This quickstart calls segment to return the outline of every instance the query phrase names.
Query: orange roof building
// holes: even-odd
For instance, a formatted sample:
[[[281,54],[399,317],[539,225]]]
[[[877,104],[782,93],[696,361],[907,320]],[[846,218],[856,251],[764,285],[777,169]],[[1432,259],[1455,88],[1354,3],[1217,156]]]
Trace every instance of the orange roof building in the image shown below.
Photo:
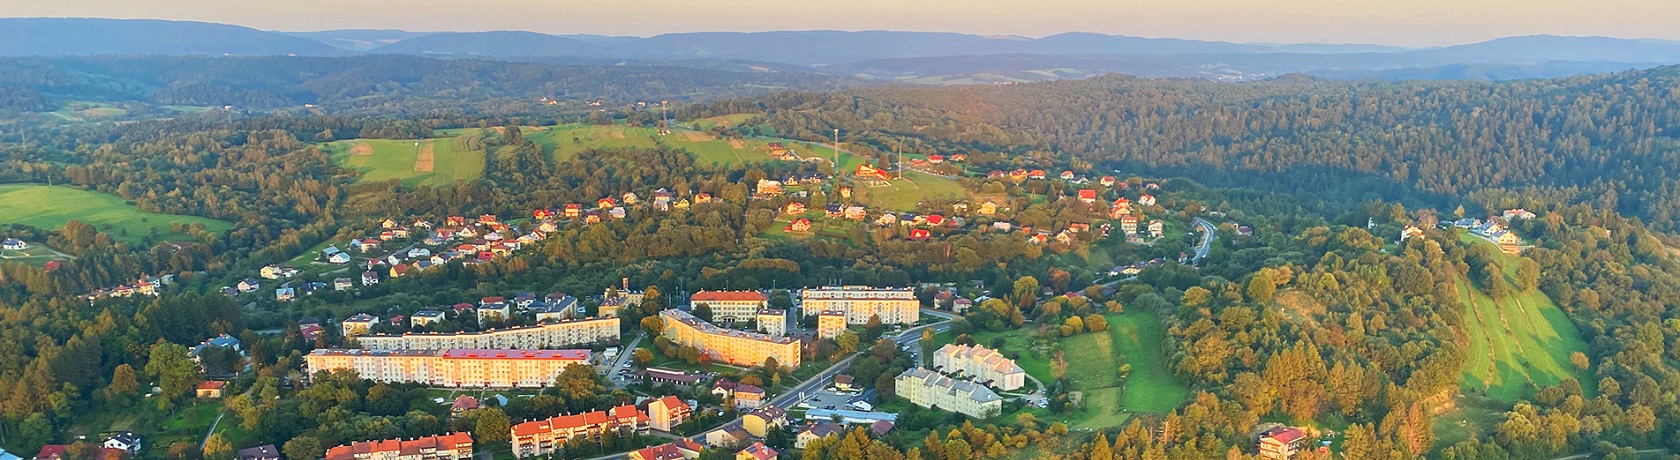
[[[473,458],[474,441],[468,433],[460,432],[447,435],[425,437],[412,440],[393,439],[389,440],[355,442],[347,446],[333,447],[326,452],[325,460],[463,460]]]
[[[731,322],[742,321],[753,318],[759,310],[764,309],[767,304],[768,299],[763,293],[756,291],[703,291],[692,294],[690,299],[691,305],[697,306],[705,303],[712,311],[712,320],[716,322]]]
[[[602,434],[610,430],[646,434],[650,425],[648,415],[632,406],[618,406],[609,411],[598,411],[581,414],[559,416],[547,419],[516,424],[510,428],[513,452],[518,457],[542,456],[557,453],[569,440],[581,437],[598,440]]]

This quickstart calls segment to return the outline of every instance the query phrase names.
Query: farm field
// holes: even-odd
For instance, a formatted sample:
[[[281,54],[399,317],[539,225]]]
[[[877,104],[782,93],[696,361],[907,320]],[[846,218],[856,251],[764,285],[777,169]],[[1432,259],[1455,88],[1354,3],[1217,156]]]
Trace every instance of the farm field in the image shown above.
[[[22,250],[0,250],[0,262],[16,262],[37,268],[44,267],[49,261],[67,261],[74,258],[52,249],[39,242],[30,242],[30,246]]]
[[[952,199],[964,197],[967,193],[955,180],[913,171],[905,172],[904,179],[889,181],[890,186],[882,187],[873,187],[861,185],[853,187],[863,201],[871,207],[899,211],[913,211],[919,202],[932,199]]]
[[[1541,386],[1555,384],[1569,378],[1578,379],[1589,398],[1596,394],[1596,379],[1591,378],[1590,370],[1577,369],[1568,359],[1573,352],[1584,352],[1586,348],[1578,330],[1557,305],[1542,292],[1516,293],[1501,301],[1492,300],[1463,277],[1454,282],[1469,310],[1465,316],[1471,339],[1470,353],[1461,380],[1461,387],[1507,403],[1531,395]],[[1496,257],[1510,276],[1516,265],[1516,258],[1496,252]],[[1461,240],[1477,244],[1493,244],[1469,235],[1461,235]]]
[[[0,224],[23,224],[45,229],[58,229],[72,219],[87,223],[121,241],[138,242],[154,231],[164,239],[175,240],[191,239],[190,235],[171,231],[171,224],[177,222],[185,224],[202,224],[210,233],[220,233],[233,226],[229,222],[202,217],[145,212],[112,195],[70,187],[26,184],[0,185]]]
[[[732,127],[761,114],[734,114],[703,118],[698,119],[691,123],[696,129],[707,130],[717,126]]]
[[[447,185],[459,180],[469,181],[481,178],[485,168],[486,156],[483,150],[457,151],[452,138],[418,140],[368,139],[339,141],[326,144],[324,148],[339,165],[363,172],[359,182],[377,182],[395,179],[412,186],[420,185],[435,186]]]
[[[833,149],[823,145],[792,141],[780,141],[764,138],[726,139],[718,138],[707,132],[676,129],[669,135],[660,136],[655,129],[622,125],[574,125],[527,127],[523,133],[524,137],[542,146],[557,160],[566,160],[585,150],[596,148],[655,148],[661,146],[690,151],[702,162],[714,165],[736,165],[769,160],[768,145],[772,142],[782,142],[801,157],[815,156],[827,159],[833,157]],[[845,153],[841,159],[842,167],[854,167],[863,160]]]

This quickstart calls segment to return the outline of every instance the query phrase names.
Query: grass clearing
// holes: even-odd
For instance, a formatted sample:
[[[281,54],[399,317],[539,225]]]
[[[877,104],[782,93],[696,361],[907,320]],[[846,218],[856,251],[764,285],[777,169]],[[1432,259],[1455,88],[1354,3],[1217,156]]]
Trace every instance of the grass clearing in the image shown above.
[[[486,156],[484,150],[456,151],[452,137],[422,140],[370,139],[339,141],[326,144],[324,148],[339,166],[361,171],[363,175],[357,182],[376,182],[397,179],[410,186],[439,186],[451,184],[458,180],[469,181],[481,178],[485,168]]]
[[[39,242],[33,242],[24,250],[0,250],[0,261],[21,263],[28,266],[39,268],[44,267],[49,261],[68,261],[74,258],[45,246]]]
[[[178,223],[187,225],[202,224],[210,233],[221,233],[232,227],[232,223],[203,217],[155,213],[143,211],[113,195],[70,187],[27,184],[0,185],[0,224],[23,224],[44,229],[59,229],[72,219],[87,223],[119,240],[135,243],[154,232],[165,240],[191,240],[191,235],[171,230],[171,224]]]
[[[743,113],[741,114],[733,114],[711,117],[697,119],[691,123],[696,129],[703,130],[708,130],[716,126],[731,127],[738,125],[752,118],[759,116],[759,114],[753,114]]]
[[[1591,378],[1591,369],[1578,369],[1568,361],[1572,352],[1585,352],[1586,346],[1575,326],[1555,303],[1541,291],[1514,294],[1500,302],[1490,298],[1463,277],[1454,282],[1469,310],[1465,316],[1471,340],[1468,360],[1461,378],[1461,387],[1508,403],[1533,394],[1539,387],[1556,384],[1568,378],[1577,378],[1589,398],[1596,394],[1596,380]],[[1496,258],[1511,277],[1518,260],[1515,256],[1496,254]],[[1469,235],[1461,235],[1461,240],[1476,244],[1493,244]]]
[[[1110,333],[1119,344],[1119,348],[1131,365],[1131,373],[1126,383],[1123,404],[1127,409],[1144,412],[1168,412],[1190,397],[1190,390],[1177,382],[1167,367],[1162,346],[1165,340],[1165,332],[1158,315],[1153,312],[1132,311],[1119,314],[1105,315],[1110,325]]]
[[[937,199],[952,199],[964,197],[968,194],[956,180],[914,171],[907,171],[903,179],[889,181],[890,186],[881,187],[858,186],[853,189],[860,197],[862,201],[872,207],[904,212],[915,210],[918,204],[926,200]]]

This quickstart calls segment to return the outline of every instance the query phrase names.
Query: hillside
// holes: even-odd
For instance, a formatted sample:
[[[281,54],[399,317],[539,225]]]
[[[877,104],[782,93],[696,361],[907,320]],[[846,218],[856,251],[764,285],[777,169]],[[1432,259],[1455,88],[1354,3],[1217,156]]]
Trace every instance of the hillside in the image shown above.
[[[38,56],[114,54],[129,55],[278,55],[327,56],[349,54],[344,51],[313,40],[232,25],[183,21],[94,19],[90,18],[0,18],[0,56]]]
[[[492,32],[457,33],[453,32],[429,34],[407,39],[373,49],[371,52],[389,54],[408,54],[434,56],[507,57],[555,56],[599,56],[607,54],[605,49],[577,40],[538,33],[517,31],[496,31]]]

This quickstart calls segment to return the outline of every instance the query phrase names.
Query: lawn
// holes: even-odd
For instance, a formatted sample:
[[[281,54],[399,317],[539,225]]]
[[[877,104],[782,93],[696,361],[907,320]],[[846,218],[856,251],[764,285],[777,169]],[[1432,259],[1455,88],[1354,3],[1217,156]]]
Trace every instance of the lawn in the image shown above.
[[[191,235],[171,231],[171,223],[202,224],[210,233],[221,233],[233,226],[229,222],[201,217],[145,212],[115,196],[71,187],[22,184],[0,185],[0,224],[23,224],[44,229],[58,229],[72,219],[87,223],[119,240],[135,243],[154,232],[166,240],[189,240]]]
[[[1465,316],[1471,339],[1470,356],[1460,381],[1465,389],[1509,402],[1531,395],[1541,386],[1552,385],[1569,378],[1577,379],[1589,397],[1596,395],[1596,380],[1591,378],[1590,369],[1577,369],[1569,361],[1569,356],[1576,351],[1584,352],[1586,347],[1576,327],[1556,304],[1541,291],[1518,293],[1502,301],[1495,301],[1460,277],[1456,284],[1469,309]],[[1510,276],[1516,266],[1517,257],[1497,253],[1496,257]],[[1461,240],[1477,244],[1493,245],[1473,236],[1461,235]]]
[[[703,118],[697,119],[691,123],[696,129],[703,130],[708,130],[715,126],[733,127],[754,117],[761,116],[758,114],[734,114]]]
[[[1165,333],[1157,314],[1153,312],[1133,311],[1119,314],[1106,315],[1110,326],[1110,333],[1119,344],[1119,348],[1132,366],[1131,373],[1125,387],[1125,397],[1121,403],[1128,409],[1145,412],[1168,412],[1190,397],[1190,391],[1175,381],[1167,367],[1162,346]]]
[[[656,131],[652,128],[630,127],[623,125],[561,125],[545,127],[530,127],[525,129],[523,137],[540,145],[558,161],[562,161],[572,158],[582,151],[594,148],[654,148],[658,146]]]
[[[411,186],[439,186],[451,184],[458,180],[469,181],[479,179],[484,173],[486,158],[484,150],[456,151],[453,138],[418,140],[368,139],[339,141],[326,144],[324,148],[340,166],[361,171],[363,175],[358,182],[377,182],[395,179]]]
[[[892,185],[885,187],[871,187],[861,185],[855,188],[862,200],[871,207],[899,211],[914,211],[922,201],[932,199],[952,199],[966,196],[966,191],[955,180],[914,171],[907,171],[903,179],[888,181]]]

